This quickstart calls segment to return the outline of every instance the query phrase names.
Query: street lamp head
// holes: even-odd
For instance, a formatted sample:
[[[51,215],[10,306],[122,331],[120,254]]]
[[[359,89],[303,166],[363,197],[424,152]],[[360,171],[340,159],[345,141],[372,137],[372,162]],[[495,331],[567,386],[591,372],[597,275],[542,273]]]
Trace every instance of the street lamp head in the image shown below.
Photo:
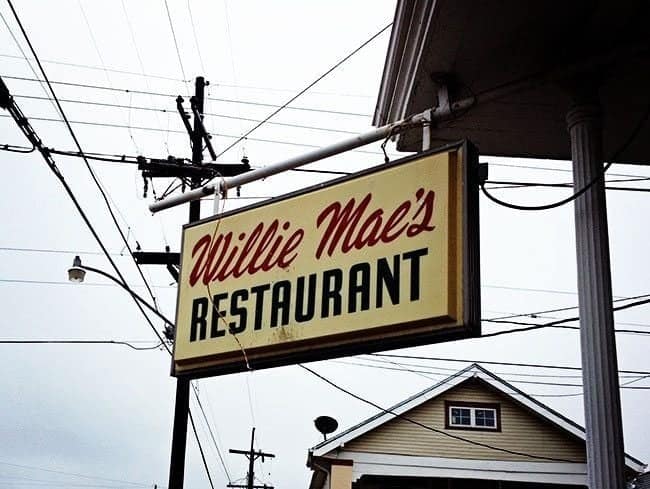
[[[81,266],[81,260],[79,256],[75,256],[73,261],[73,265],[68,271],[69,280],[72,282],[79,283],[83,282],[86,272]]]

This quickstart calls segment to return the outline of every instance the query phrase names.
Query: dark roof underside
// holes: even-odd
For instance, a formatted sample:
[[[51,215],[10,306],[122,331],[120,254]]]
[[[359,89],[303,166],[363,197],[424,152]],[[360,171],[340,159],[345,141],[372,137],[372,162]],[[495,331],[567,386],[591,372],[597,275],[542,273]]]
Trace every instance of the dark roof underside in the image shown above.
[[[480,103],[451,121],[443,123],[433,130],[433,146],[467,138],[477,144],[482,154],[526,157],[571,159],[565,117],[574,87],[585,82],[596,81],[603,112],[605,159],[615,153],[646,113],[650,104],[650,3],[644,0],[550,2],[546,0],[506,0],[498,2],[467,0],[399,0],[375,117],[375,125],[391,122],[435,105],[437,84],[444,82],[450,87],[452,101],[477,95]],[[650,123],[646,120],[642,131],[616,161],[634,163],[650,163]],[[398,150],[417,151],[421,148],[421,131],[415,130],[399,138]],[[515,84],[526,87],[497,100],[481,102],[481,96]]]

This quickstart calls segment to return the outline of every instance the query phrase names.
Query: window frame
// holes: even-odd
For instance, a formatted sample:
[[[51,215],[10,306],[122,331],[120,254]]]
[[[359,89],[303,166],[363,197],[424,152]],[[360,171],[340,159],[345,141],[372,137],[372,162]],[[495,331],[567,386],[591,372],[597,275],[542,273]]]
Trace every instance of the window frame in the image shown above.
[[[445,429],[477,431],[494,432],[501,432],[501,419],[500,404],[496,403],[473,402],[461,401],[445,401]],[[452,419],[451,412],[452,408],[470,409],[470,425],[464,425],[452,424]],[[476,425],[476,410],[490,410],[494,412],[495,416],[495,427]]]

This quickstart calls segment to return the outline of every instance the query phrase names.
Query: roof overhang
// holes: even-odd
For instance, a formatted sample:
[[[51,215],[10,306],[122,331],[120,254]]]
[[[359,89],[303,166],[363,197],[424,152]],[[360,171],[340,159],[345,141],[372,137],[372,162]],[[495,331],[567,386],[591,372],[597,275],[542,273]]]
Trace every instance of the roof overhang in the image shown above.
[[[388,477],[453,478],[521,482],[545,484],[559,484],[587,486],[587,463],[569,463],[547,462],[479,460],[380,454],[342,451],[341,456],[354,459],[353,472],[353,481],[357,481],[365,476]]]
[[[506,0],[498,3],[467,0],[398,0],[397,7],[373,124],[379,126],[438,105],[440,88],[446,87],[451,102],[469,98],[477,102],[468,110],[459,111],[454,118],[431,128],[431,147],[466,138],[478,145],[482,154],[525,157],[571,159],[565,116],[579,85],[595,82],[603,111],[605,158],[616,152],[646,113],[650,102],[650,28],[650,4],[644,0],[631,0],[627,2],[576,0],[559,4],[545,0]],[[642,131],[616,161],[630,163],[650,163],[650,124],[647,120]],[[398,149],[404,151],[420,151],[423,131],[414,130],[399,137]]]

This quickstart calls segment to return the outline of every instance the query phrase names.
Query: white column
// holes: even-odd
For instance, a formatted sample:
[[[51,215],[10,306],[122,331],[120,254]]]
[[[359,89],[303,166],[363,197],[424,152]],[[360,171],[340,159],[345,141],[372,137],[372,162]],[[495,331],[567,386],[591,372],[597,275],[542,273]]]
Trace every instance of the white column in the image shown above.
[[[588,475],[588,484],[591,489],[624,489],[624,451],[612,301],[611,278],[604,179],[602,179],[575,201],[575,220],[581,343]],[[575,190],[579,190],[588,184],[602,172],[603,162],[601,116],[599,104],[590,102],[572,106],[567,115],[567,123],[570,136]]]

